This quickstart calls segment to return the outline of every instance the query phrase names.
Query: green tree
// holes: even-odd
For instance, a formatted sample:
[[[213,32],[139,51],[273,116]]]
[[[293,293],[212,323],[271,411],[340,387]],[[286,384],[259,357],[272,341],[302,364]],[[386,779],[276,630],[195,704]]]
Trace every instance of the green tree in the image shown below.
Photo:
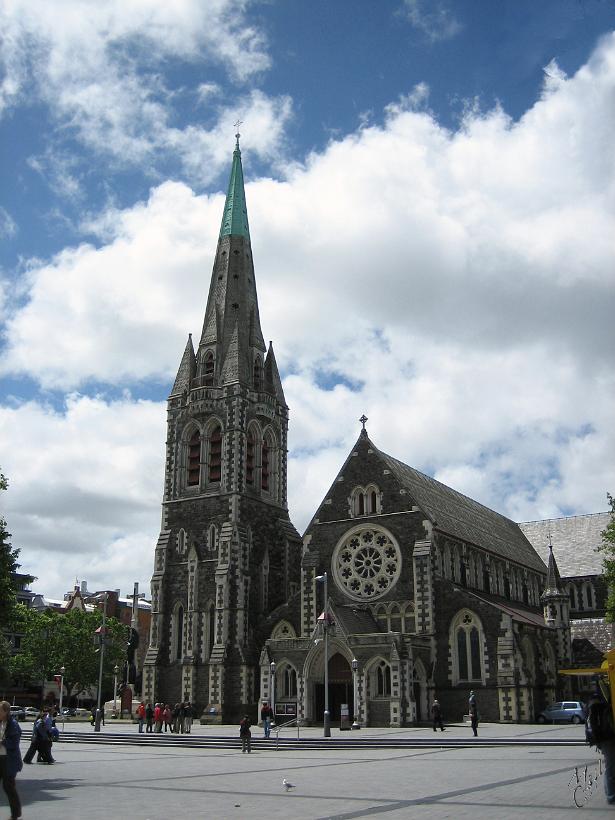
[[[9,681],[11,647],[3,633],[12,630],[16,604],[16,593],[17,585],[23,583],[29,583],[35,578],[27,575],[21,575],[18,583],[16,574],[20,566],[17,560],[20,550],[12,547],[10,534],[7,529],[7,522],[0,514],[0,684],[4,687]],[[5,476],[0,471],[0,492],[8,490],[8,482]]]
[[[65,614],[53,611],[40,612],[18,605],[18,626],[23,635],[20,652],[11,659],[11,671],[14,679],[19,682],[42,686],[43,681],[50,680],[64,666],[64,682],[69,700],[92,687],[97,688],[99,676],[99,643],[96,639],[96,631],[102,624],[102,614],[98,609],[92,612],[75,609],[70,610]],[[122,667],[125,660],[129,627],[113,618],[106,618],[106,640],[103,673],[103,690],[109,688],[115,664]]]
[[[15,575],[20,566],[17,560],[20,550],[13,548],[10,540],[11,536],[7,529],[7,521],[0,515],[0,629],[5,630],[11,625],[14,608],[16,604],[16,582]],[[0,472],[0,491],[6,491],[8,487],[8,482],[5,476]],[[35,579],[30,576],[24,576],[27,583]]]
[[[606,606],[606,620],[611,623],[615,622],[615,499],[611,495],[607,493],[607,498],[610,506],[611,516],[610,520],[606,528],[602,532],[602,544],[600,549],[604,554],[603,564],[605,581],[606,581],[608,594]]]

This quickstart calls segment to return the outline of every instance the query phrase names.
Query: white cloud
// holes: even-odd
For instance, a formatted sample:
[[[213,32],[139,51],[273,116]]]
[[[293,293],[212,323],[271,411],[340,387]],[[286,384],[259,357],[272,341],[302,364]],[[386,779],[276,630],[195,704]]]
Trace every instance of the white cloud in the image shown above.
[[[183,160],[193,179],[207,182],[216,177],[222,161],[218,140],[223,131],[226,145],[234,132],[227,126],[240,116],[250,127],[252,151],[268,159],[279,147],[280,136],[291,109],[288,97],[269,98],[257,90],[233,92],[232,105],[211,95],[217,85],[210,80],[201,84],[195,95],[203,105],[209,96],[208,125],[178,127],[175,123],[175,98],[191,91],[168,87],[162,72],[171,61],[208,70],[212,64],[220,66],[228,78],[240,85],[269,68],[270,59],[264,34],[246,21],[246,0],[183,0],[170,4],[150,0],[134,3],[69,0],[60,4],[39,0],[16,0],[3,6],[0,15],[3,36],[0,55],[6,73],[0,91],[0,111],[33,99],[43,100],[60,128],[46,135],[52,142],[42,156],[33,158],[55,181],[57,162],[66,158],[63,140],[73,135],[90,149],[121,165],[136,165],[153,173],[163,157]]]
[[[440,0],[403,0],[403,14],[413,27],[420,31],[433,43],[450,39],[454,37],[461,32],[462,26],[452,13],[445,3]]]
[[[291,411],[290,510],[302,529],[329,486],[360,429],[357,419],[365,411],[370,435],[378,447],[519,520],[604,509],[606,490],[614,491],[615,444],[612,430],[615,245],[612,235],[615,171],[611,143],[615,125],[615,38],[610,37],[576,76],[546,82],[540,100],[516,123],[501,110],[469,110],[459,131],[444,130],[429,112],[416,112],[406,99],[389,108],[384,126],[364,127],[291,168],[284,180],[260,179],[248,183],[247,194],[263,330],[274,342]],[[173,378],[188,332],[199,335],[222,210],[222,196],[196,196],[185,184],[168,182],[153,189],[149,200],[125,211],[111,210],[89,223],[102,245],[68,248],[48,262],[33,261],[28,270],[28,301],[11,305],[4,371],[30,376],[46,387],[72,389],[92,380],[117,384]],[[135,475],[133,496],[125,488],[130,466],[114,463],[119,490],[110,503],[128,521],[133,498],[138,521],[103,540],[108,550],[149,530],[138,512],[160,501],[164,431],[139,420],[149,406],[138,405],[130,416],[127,403],[120,416],[127,429],[139,428],[141,455],[152,467],[144,485]],[[94,508],[106,510],[105,481],[80,498],[71,481],[71,452],[64,467],[59,446],[56,466],[64,509],[82,510],[82,522],[59,513],[57,528],[36,529],[22,510],[12,528],[29,547],[81,538],[79,526],[100,527]],[[8,430],[9,456],[24,499],[36,497],[47,510],[56,503],[20,465],[29,447]],[[35,421],[22,414],[24,436],[41,416],[60,429],[56,437],[78,441],[86,426],[70,431],[71,408],[60,418],[38,409]],[[100,441],[117,439],[103,426]]]
[[[12,445],[3,448],[2,470],[9,479],[9,490],[2,495],[3,511],[13,535],[13,545],[22,549],[20,561],[24,570],[38,577],[34,587],[54,596],[68,590],[75,577],[88,579],[91,587],[116,587],[120,578],[125,590],[131,578],[148,585],[151,574],[151,559],[159,525],[163,465],[164,461],[165,410],[163,405],[143,401],[135,402],[128,397],[115,402],[75,395],[70,397],[61,412],[34,401],[9,407],[0,407],[0,439]]]
[[[4,207],[0,207],[0,238],[6,239],[7,238],[11,238],[16,235],[18,231],[18,227],[11,215]]]

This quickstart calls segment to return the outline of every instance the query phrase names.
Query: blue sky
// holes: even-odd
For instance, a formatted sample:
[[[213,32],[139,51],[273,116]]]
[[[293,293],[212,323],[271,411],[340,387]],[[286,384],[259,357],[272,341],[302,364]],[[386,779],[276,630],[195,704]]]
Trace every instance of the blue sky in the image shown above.
[[[602,0],[542,2],[367,2],[242,2],[238,0],[113,2],[16,0],[0,9],[0,128],[2,134],[0,212],[0,440],[0,463],[11,482],[4,509],[25,567],[41,578],[41,589],[58,595],[83,575],[91,587],[148,584],[158,523],[163,463],[165,399],[189,331],[199,332],[233,145],[234,122],[240,118],[248,204],[264,335],[273,339],[291,412],[289,504],[295,524],[302,530],[355,440],[363,411],[377,446],[519,521],[605,509],[607,489],[613,492],[613,242],[615,79],[615,6]]]

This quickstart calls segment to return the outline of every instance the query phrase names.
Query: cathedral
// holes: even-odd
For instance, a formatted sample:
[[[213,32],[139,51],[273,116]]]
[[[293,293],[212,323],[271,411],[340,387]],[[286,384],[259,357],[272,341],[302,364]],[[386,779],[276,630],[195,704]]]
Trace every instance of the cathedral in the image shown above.
[[[155,550],[150,641],[144,665],[143,694],[147,701],[192,701],[203,722],[230,723],[247,713],[255,720],[262,702],[272,703],[278,723],[295,718],[304,726],[323,722],[325,707],[331,721],[363,726],[403,726],[427,720],[434,697],[439,699],[448,720],[461,719],[473,688],[483,720],[528,722],[557,695],[557,668],[571,663],[569,596],[562,584],[552,550],[545,564],[516,523],[379,450],[369,437],[364,416],[358,438],[302,538],[290,522],[287,504],[287,451],[288,411],[272,345],[266,348],[261,331],[238,135],[201,334],[196,350],[190,335],[168,400],[165,472],[161,530]]]

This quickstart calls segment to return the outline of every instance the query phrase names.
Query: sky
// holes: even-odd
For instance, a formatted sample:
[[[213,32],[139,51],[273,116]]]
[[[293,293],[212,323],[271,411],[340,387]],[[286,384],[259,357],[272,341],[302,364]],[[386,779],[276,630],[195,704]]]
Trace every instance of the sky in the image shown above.
[[[362,413],[375,446],[519,522],[607,510],[607,492],[615,493],[614,375],[615,255],[615,4],[608,0],[234,0],[6,0],[0,9],[0,467],[10,483],[0,502],[24,570],[38,577],[32,588],[56,598],[85,578],[90,589],[149,589],[162,500],[166,402],[189,332],[200,333],[234,144],[238,120],[263,334],[273,342],[289,409],[289,510],[296,527],[302,533],[358,437]]]

